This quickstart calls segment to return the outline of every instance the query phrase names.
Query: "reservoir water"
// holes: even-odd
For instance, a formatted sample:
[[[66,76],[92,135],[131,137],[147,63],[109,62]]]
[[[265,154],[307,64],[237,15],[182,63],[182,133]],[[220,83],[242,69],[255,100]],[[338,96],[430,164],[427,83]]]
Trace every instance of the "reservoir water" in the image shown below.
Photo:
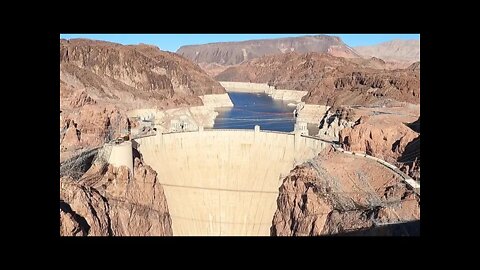
[[[276,100],[263,93],[251,93],[229,92],[230,98],[234,104],[234,108],[217,108],[216,110],[220,114],[215,118],[214,129],[253,129],[255,125],[259,125],[262,130],[272,130],[277,131],[290,132],[294,130],[295,119],[293,113],[295,107],[286,105],[292,101]]]

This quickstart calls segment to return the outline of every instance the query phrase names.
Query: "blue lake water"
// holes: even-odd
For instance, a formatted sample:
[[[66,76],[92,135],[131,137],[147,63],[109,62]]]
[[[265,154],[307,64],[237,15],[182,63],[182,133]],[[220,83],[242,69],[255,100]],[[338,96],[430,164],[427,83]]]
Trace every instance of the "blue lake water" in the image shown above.
[[[295,107],[293,106],[287,106],[288,102],[280,100],[276,100],[263,93],[251,93],[229,92],[229,95],[234,105],[234,108],[217,108],[216,110],[220,114],[216,117],[213,129],[253,129],[255,125],[259,125],[262,130],[269,130],[289,132],[293,131],[295,120],[293,114]]]

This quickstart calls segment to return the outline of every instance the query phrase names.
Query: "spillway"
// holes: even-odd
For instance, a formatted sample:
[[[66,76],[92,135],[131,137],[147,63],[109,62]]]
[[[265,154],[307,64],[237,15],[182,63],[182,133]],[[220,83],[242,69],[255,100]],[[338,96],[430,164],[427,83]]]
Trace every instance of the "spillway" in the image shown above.
[[[177,236],[269,236],[277,201],[278,189],[284,176],[295,166],[313,157],[328,145],[325,142],[298,134],[263,131],[257,130],[210,130],[191,132],[160,134],[135,140],[134,146],[141,154],[146,164],[150,165],[158,174],[157,178],[163,186],[172,220],[173,234]]]

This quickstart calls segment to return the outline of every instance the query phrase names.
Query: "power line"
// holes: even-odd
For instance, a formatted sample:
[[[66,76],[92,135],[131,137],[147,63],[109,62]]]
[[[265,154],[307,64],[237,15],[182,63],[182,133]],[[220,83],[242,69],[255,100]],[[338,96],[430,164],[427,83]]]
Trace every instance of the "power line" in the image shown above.
[[[172,187],[176,187],[190,189],[207,190],[214,191],[231,192],[252,193],[275,194],[293,194],[298,195],[303,194],[303,191],[296,192],[292,192],[283,190],[282,191],[262,190],[251,190],[229,189],[223,188],[203,187],[195,186],[177,185],[158,182],[163,186]],[[353,194],[366,194],[379,196],[382,195],[374,192],[364,191],[325,191],[325,193],[321,193],[322,195]],[[408,185],[404,183],[399,181],[396,185],[401,185],[406,186],[408,191]],[[323,189],[327,189],[329,187],[323,187]],[[396,201],[401,202],[402,200]],[[414,194],[416,193],[411,193]]]
[[[113,201],[129,204],[151,211],[156,212],[163,216],[169,215],[172,218],[188,220],[197,222],[208,223],[214,223],[236,225],[264,225],[273,226],[278,225],[271,222],[241,222],[225,221],[207,220],[190,217],[181,216],[172,214],[167,212],[158,210],[151,207],[147,205],[140,204],[133,202],[127,201],[123,199],[113,197],[109,197],[106,199]],[[314,216],[327,215],[336,210],[340,212],[344,212],[361,211],[371,210],[371,208],[360,208],[354,209],[350,209],[342,211],[338,209],[333,208],[332,210],[327,212],[311,213],[307,214],[303,213],[299,218],[305,218]],[[394,224],[408,222],[413,220],[403,220],[396,216],[400,219],[398,221],[387,223],[390,224]],[[378,223],[375,219],[370,219],[376,226],[384,224]],[[405,199],[402,201],[411,201],[414,199]],[[377,205],[372,208],[378,207]],[[219,228],[221,231],[221,226]]]

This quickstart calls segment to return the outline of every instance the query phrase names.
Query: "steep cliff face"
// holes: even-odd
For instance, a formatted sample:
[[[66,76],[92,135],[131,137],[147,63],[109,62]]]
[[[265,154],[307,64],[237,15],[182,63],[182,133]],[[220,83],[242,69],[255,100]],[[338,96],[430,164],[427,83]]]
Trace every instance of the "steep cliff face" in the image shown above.
[[[267,55],[280,54],[291,52],[297,52],[301,53],[312,52],[328,53],[342,57],[360,57],[356,52],[344,43],[339,37],[322,35],[310,36],[274,39],[252,40],[237,42],[229,42],[213,43],[201,45],[195,45],[183,46],[178,49],[177,53],[197,63],[207,64],[212,63],[223,65],[235,65],[249,60]]]
[[[405,150],[405,146],[419,135],[402,123],[394,123],[381,127],[372,124],[367,117],[367,119],[361,119],[359,124],[351,128],[343,129],[340,133],[340,141],[347,151],[361,151],[388,161],[396,160]]]
[[[113,105],[94,105],[89,104],[81,106],[78,110],[63,110],[60,125],[60,151],[70,151],[79,149],[99,146],[124,134],[128,133],[130,123],[127,116],[124,111]]]
[[[91,105],[96,104],[96,101],[89,96],[84,90],[80,90],[73,93],[73,95],[71,99],[69,99],[69,103],[68,105],[72,108],[78,108],[91,104]]]
[[[108,214],[109,210],[108,204],[103,196],[95,189],[74,183],[73,179],[63,178],[61,181],[60,206],[60,231],[61,235],[76,236],[84,236],[88,235],[99,236],[103,236],[110,235],[110,227]]]
[[[98,146],[105,142],[127,133],[131,124],[125,112],[135,108],[173,108],[192,105],[202,105],[202,100],[198,97],[207,94],[218,94],[225,93],[225,89],[202,70],[199,66],[176,54],[160,51],[157,47],[146,45],[126,46],[108,42],[82,39],[62,40],[60,42],[60,149],[63,155],[69,155],[71,151]]]
[[[210,77],[197,65],[173,53],[161,51],[157,47],[145,45],[128,46],[107,42],[82,39],[62,40],[60,42],[60,81],[72,90],[85,90],[92,98],[97,100],[102,99],[128,106],[132,106],[140,100],[159,106],[168,106],[166,100],[176,101],[177,105],[186,104],[202,105],[199,95],[225,93],[224,88]]]
[[[420,61],[416,62],[410,65],[407,69],[409,69],[415,71],[420,71],[420,62],[418,62]]]
[[[232,65],[226,66],[215,63],[199,63],[199,65],[206,73],[212,77],[214,77],[225,70]]]
[[[402,171],[406,173],[414,179],[420,181],[421,156],[420,153],[420,135],[414,139],[406,145],[402,154],[397,160],[397,165]]]
[[[354,110],[350,108],[342,107],[336,108],[331,108],[326,112],[324,116],[321,120],[319,124],[319,131],[317,136],[323,139],[331,141],[338,141],[339,137],[340,131],[348,127],[352,127],[358,123],[358,119],[356,118]]]
[[[333,56],[347,58],[360,61],[366,59],[371,62],[368,65],[373,68],[398,69],[406,68],[413,63],[420,60],[420,44],[419,40],[394,40],[370,46],[360,46],[352,48],[345,44],[339,37],[323,35],[310,36],[286,38],[242,41],[238,42],[222,42],[199,45],[193,45],[183,46],[178,49],[177,53],[197,63],[210,74],[214,76],[220,72],[223,67],[238,65],[250,60],[270,55],[277,55],[295,52],[300,54],[309,52],[326,53]]]
[[[350,151],[359,151],[385,160],[397,166],[416,180],[420,180],[420,134],[406,124],[403,117],[377,115],[375,116],[363,116],[359,119],[358,124],[344,129],[339,132],[339,140],[343,148]],[[419,123],[418,119],[413,125],[414,129]]]
[[[220,81],[239,81],[244,82],[267,83],[279,89],[306,90],[308,94],[301,99],[307,103],[326,105],[367,105],[378,104],[387,100],[395,100],[418,104],[420,100],[420,75],[419,70],[406,69],[392,70],[383,69],[382,61],[377,61],[370,59],[347,59],[324,54],[314,53],[298,54],[293,52],[279,55],[267,56],[251,60],[235,67],[230,67],[215,77]]]
[[[403,183],[401,179],[390,170],[371,160],[328,150],[312,160],[297,167],[284,179],[277,202],[277,210],[274,216],[271,234],[275,236],[311,236],[326,235],[349,232],[379,226],[383,224],[416,220],[420,219],[420,198]]]
[[[161,185],[157,182],[156,173],[150,166],[143,165],[140,160],[136,157],[133,177],[126,167],[115,168],[110,165],[108,167],[94,166],[79,180],[75,181],[71,178],[65,177],[60,180],[61,185],[60,200],[60,234],[64,236],[172,236],[171,221],[165,196]]]

